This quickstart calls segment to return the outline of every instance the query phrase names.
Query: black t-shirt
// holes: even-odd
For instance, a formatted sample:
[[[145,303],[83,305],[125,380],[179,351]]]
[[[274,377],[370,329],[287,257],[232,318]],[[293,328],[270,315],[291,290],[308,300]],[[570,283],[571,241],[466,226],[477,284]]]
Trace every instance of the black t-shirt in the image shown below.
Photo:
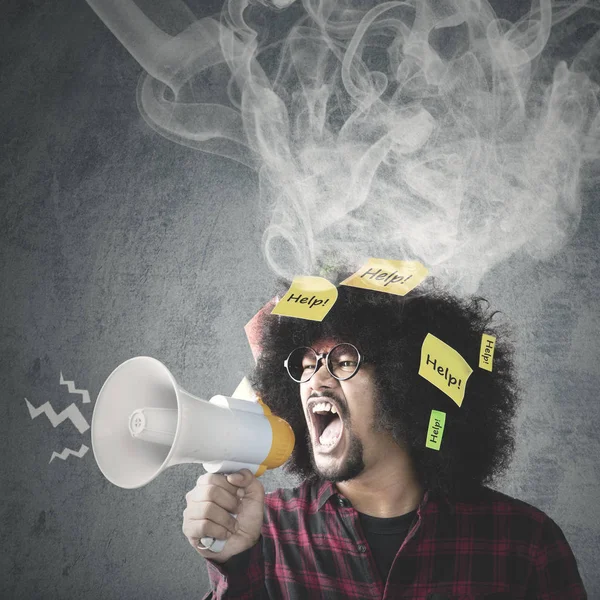
[[[359,513],[360,522],[368,543],[373,555],[381,576],[384,581],[386,580],[390,569],[396,555],[415,519],[417,512],[416,510],[409,513],[397,517],[387,518],[381,518]]]

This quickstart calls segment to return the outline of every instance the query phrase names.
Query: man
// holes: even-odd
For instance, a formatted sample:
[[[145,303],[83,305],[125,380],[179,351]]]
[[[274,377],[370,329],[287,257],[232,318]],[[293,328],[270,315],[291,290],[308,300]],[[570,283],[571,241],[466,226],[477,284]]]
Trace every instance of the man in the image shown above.
[[[463,302],[433,288],[416,290],[404,297],[340,285],[338,300],[322,323],[272,315],[263,318],[260,355],[252,379],[255,390],[273,412],[291,423],[297,443],[287,469],[303,478],[300,487],[265,495],[262,484],[247,471],[227,476],[204,474],[187,497],[183,532],[207,562],[214,598],[326,598],[493,599],[558,600],[587,598],[574,557],[559,527],[541,511],[483,486],[507,466],[514,444],[512,423],[518,403],[510,348],[501,331],[493,328],[485,300]],[[472,368],[461,406],[419,373],[422,344],[430,333],[459,353]],[[477,367],[483,333],[497,337],[492,372]],[[440,447],[426,447],[432,410],[446,414]],[[212,552],[199,541],[205,536],[228,540],[222,552]]]

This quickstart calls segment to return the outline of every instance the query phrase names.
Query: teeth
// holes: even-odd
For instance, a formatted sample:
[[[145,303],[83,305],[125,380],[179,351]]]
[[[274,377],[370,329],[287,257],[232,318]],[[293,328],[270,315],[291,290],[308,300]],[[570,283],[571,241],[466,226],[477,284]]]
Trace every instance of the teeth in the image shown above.
[[[326,411],[330,411],[334,413],[337,413],[337,409],[328,402],[320,402],[315,404],[314,404],[311,409],[313,413]]]

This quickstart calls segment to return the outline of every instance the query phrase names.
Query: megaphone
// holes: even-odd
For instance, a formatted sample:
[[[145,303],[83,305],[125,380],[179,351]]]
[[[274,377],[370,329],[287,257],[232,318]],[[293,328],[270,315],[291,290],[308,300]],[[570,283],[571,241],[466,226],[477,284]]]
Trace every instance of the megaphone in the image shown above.
[[[91,437],[93,452],[100,470],[109,481],[122,488],[130,489],[142,487],[150,482],[169,466],[185,463],[201,463],[206,471],[214,473],[231,473],[246,468],[258,477],[267,469],[278,467],[288,459],[294,447],[294,435],[289,423],[273,415],[264,403],[218,395],[207,401],[192,395],[180,387],[165,365],[152,357],[137,357],[125,361],[112,372],[102,387],[96,402],[92,418]],[[224,545],[225,541],[203,538],[202,543],[218,553]]]

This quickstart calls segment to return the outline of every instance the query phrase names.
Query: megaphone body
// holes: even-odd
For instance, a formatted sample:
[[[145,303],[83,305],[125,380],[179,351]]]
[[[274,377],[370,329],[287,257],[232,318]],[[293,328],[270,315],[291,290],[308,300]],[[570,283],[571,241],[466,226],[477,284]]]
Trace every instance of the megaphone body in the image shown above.
[[[99,468],[107,479],[119,487],[130,489],[145,486],[169,466],[185,463],[201,463],[209,473],[230,473],[246,468],[259,477],[267,468],[276,468],[288,459],[294,447],[294,435],[289,423],[274,415],[263,403],[217,395],[207,401],[194,396],[180,387],[165,365],[152,357],[135,357],[121,364],[110,375],[101,389],[93,412],[91,434],[93,451]],[[211,550],[218,552],[226,542],[218,540],[211,545]]]

